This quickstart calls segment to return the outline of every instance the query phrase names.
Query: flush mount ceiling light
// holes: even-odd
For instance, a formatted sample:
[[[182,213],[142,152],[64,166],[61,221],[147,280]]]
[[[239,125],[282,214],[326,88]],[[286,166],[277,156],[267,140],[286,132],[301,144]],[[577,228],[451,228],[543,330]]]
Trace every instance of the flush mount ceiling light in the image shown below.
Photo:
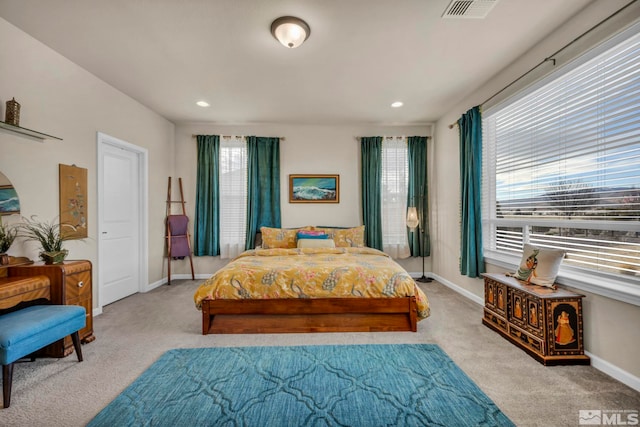
[[[391,107],[395,108],[399,108],[399,107],[403,106],[403,102],[398,101],[391,103]]]
[[[211,105],[208,102],[204,101],[200,101],[196,102],[197,105],[201,107],[208,107]]]
[[[276,19],[271,26],[271,33],[281,44],[288,48],[295,48],[301,45],[310,35],[310,28],[307,23],[297,17],[289,16],[285,16]]]

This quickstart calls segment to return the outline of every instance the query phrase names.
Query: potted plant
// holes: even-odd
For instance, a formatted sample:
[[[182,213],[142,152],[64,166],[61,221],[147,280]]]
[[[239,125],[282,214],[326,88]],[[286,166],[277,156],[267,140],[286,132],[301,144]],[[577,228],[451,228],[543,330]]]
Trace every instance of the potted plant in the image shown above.
[[[14,241],[17,235],[18,231],[16,228],[2,223],[0,219],[0,265],[8,264],[9,257],[6,253],[9,249]]]
[[[59,223],[54,221],[49,222],[36,220],[36,216],[32,216],[31,219],[23,218],[23,223],[18,226],[19,230],[18,235],[28,240],[37,241],[40,245],[42,250],[39,255],[42,260],[47,264],[57,264],[63,262],[68,254],[68,250],[62,247],[64,241],[69,240],[61,230],[62,227],[69,227],[75,229],[72,225]]]

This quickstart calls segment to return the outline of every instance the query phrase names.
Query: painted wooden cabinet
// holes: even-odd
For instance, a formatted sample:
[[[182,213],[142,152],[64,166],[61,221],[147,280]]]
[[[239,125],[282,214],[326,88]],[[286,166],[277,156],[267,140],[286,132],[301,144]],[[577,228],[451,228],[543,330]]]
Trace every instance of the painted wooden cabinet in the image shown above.
[[[576,364],[590,364],[590,358],[584,354],[582,301],[583,296],[563,289],[554,289],[528,284],[503,274],[483,274],[485,300],[483,324],[494,330],[545,365]]]

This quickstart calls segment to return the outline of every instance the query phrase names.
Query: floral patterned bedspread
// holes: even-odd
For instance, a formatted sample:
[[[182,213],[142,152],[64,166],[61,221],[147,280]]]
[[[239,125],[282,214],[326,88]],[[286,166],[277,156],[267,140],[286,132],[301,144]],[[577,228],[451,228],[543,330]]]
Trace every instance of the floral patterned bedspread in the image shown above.
[[[199,310],[203,299],[264,299],[287,298],[340,298],[395,297],[416,296],[418,310],[417,317],[422,320],[430,315],[428,299],[407,272],[389,256],[378,250],[370,248],[339,247],[334,248],[258,249],[245,251],[203,283],[197,290],[194,296],[195,305]]]

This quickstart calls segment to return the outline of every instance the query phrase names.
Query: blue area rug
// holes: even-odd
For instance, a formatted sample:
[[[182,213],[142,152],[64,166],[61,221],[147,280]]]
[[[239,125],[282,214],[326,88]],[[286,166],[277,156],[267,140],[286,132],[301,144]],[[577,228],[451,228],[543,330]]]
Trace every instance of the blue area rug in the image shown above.
[[[262,347],[180,349],[168,351],[90,422],[90,427],[105,426],[325,426],[510,426],[514,425],[498,408],[437,345],[373,345]]]

